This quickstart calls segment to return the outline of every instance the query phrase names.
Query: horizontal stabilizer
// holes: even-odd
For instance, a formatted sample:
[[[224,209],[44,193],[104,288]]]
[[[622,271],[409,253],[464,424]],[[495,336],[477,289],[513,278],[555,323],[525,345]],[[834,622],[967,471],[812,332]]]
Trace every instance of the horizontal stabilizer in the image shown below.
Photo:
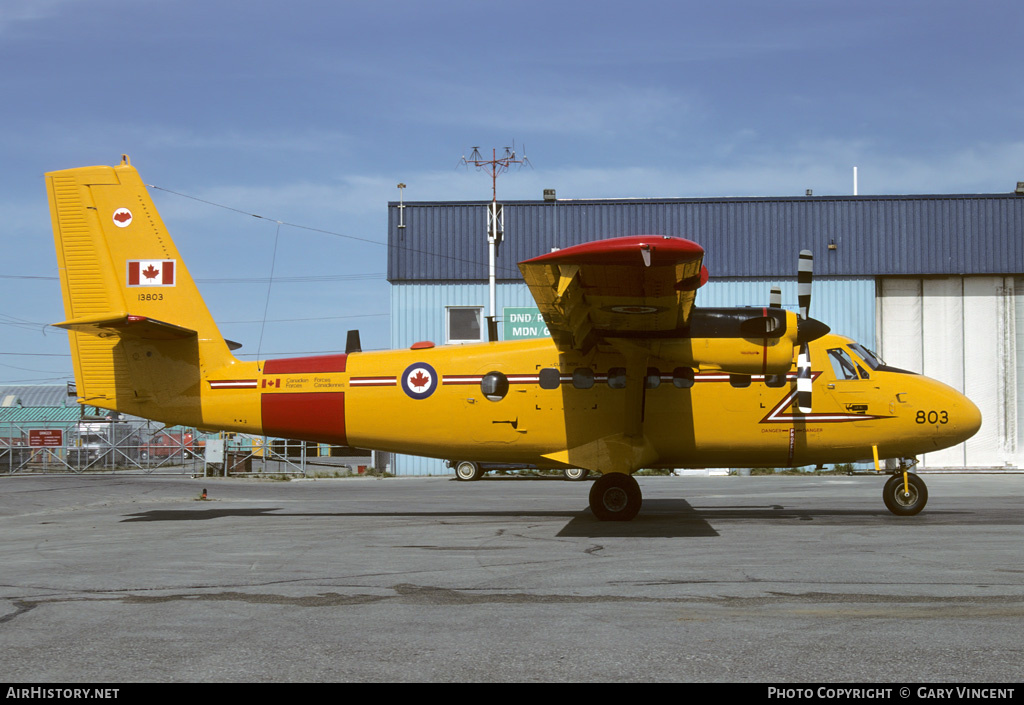
[[[125,314],[117,316],[93,316],[74,319],[55,324],[55,326],[69,330],[96,335],[104,333],[115,332],[124,337],[148,340],[178,340],[197,336],[197,331],[143,316]]]

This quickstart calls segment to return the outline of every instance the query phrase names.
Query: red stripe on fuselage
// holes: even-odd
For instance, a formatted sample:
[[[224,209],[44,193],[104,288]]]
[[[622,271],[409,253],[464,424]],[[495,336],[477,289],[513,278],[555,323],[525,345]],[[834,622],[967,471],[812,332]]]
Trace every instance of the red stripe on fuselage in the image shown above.
[[[347,354],[289,358],[269,360],[264,362],[263,374],[314,373],[346,372]]]

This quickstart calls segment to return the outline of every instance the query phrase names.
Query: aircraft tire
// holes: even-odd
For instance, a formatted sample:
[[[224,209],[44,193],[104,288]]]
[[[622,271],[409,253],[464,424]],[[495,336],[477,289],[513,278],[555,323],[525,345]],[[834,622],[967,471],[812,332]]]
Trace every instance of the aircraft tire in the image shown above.
[[[572,481],[581,481],[587,478],[590,472],[588,469],[580,468],[565,468],[563,472],[565,479]]]
[[[888,510],[898,516],[912,516],[917,514],[923,509],[927,502],[928,496],[926,485],[916,474],[908,473],[909,497],[904,494],[903,472],[894,473],[886,482],[883,491],[883,500]]]
[[[484,472],[477,463],[470,461],[459,461],[455,467],[456,478],[460,481],[474,481],[478,480],[483,476]]]
[[[589,501],[592,512],[599,521],[630,521],[636,516],[640,509],[642,502],[642,494],[637,482],[632,476],[621,473],[610,473],[602,475],[594,482],[589,495]]]

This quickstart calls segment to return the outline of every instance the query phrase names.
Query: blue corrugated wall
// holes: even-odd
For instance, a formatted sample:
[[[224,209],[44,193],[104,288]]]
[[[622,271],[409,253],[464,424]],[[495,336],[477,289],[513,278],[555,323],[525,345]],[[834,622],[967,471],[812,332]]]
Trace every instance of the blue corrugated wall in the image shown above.
[[[811,249],[817,257],[815,272],[820,275],[853,276],[968,274],[1003,274],[1024,271],[1024,196],[995,194],[963,196],[884,196],[735,199],[690,199],[527,202],[505,203],[505,240],[498,263],[498,277],[518,281],[517,262],[548,252],[552,248],[616,236],[656,234],[684,237],[700,243],[707,252],[705,263],[714,277],[776,276],[794,271],[799,249]],[[487,279],[486,203],[406,203],[402,217],[407,227],[398,229],[397,204],[389,204],[389,281],[466,281]]]

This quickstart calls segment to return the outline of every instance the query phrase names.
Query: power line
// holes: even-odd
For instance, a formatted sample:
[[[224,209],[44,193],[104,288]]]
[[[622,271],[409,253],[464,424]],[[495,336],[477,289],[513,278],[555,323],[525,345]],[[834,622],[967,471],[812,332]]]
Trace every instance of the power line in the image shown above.
[[[460,257],[405,246],[397,245],[320,228],[292,223],[249,212],[241,209],[200,198],[147,183],[147,187],[247,216],[285,226],[357,241],[393,249],[416,253],[427,256],[438,257],[454,261],[463,262],[481,266],[487,265],[479,260]],[[502,267],[502,271],[517,278],[520,276],[518,269],[514,269]]]
[[[70,357],[70,353],[29,353],[7,352],[0,352],[0,355],[17,356],[51,357]]]

